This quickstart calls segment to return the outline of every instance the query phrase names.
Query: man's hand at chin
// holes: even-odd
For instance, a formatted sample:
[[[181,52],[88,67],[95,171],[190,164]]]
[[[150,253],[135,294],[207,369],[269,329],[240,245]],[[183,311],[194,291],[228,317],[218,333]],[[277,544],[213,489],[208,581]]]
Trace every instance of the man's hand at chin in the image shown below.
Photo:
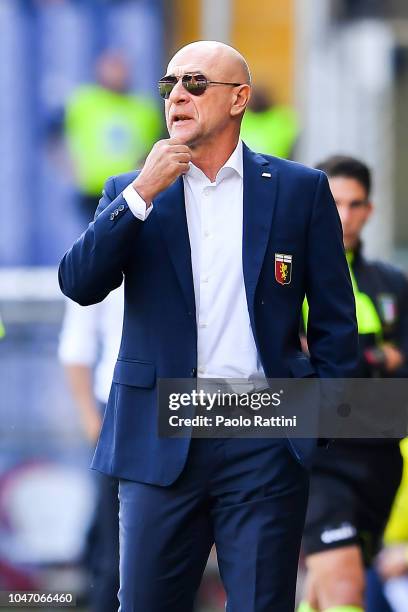
[[[192,158],[191,151],[187,145],[183,144],[181,138],[170,138],[161,140],[155,143],[146,160],[142,170],[136,179],[132,182],[133,187],[145,202],[148,209],[154,198],[168,187],[182,174],[186,173],[189,168],[189,163]]]

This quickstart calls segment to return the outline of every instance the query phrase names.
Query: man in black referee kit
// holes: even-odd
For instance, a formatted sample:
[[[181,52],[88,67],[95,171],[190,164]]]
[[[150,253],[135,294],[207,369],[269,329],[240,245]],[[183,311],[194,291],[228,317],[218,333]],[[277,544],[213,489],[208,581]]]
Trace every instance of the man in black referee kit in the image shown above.
[[[333,612],[362,612],[364,608],[364,568],[370,564],[381,543],[382,535],[401,476],[402,464],[398,439],[339,439],[327,449],[318,448],[311,476],[311,488],[304,535],[304,547],[308,572],[304,602],[300,604],[299,612],[328,611]],[[370,198],[371,180],[370,171],[363,162],[349,157],[333,156],[317,166],[327,174],[343,227],[343,237],[355,295],[360,349],[359,365],[354,374],[354,378],[389,377],[408,376],[408,282],[404,275],[394,267],[383,262],[366,260],[362,253],[361,233],[373,210]]]

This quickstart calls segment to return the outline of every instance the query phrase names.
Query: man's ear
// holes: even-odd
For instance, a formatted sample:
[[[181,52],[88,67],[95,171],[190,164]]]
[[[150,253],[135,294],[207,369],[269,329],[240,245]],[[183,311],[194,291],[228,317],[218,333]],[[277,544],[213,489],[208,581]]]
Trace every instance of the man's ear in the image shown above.
[[[238,90],[238,86],[233,93],[232,104],[230,112],[231,116],[235,117],[243,114],[247,105],[249,101],[251,88],[248,84],[244,84],[239,87]]]

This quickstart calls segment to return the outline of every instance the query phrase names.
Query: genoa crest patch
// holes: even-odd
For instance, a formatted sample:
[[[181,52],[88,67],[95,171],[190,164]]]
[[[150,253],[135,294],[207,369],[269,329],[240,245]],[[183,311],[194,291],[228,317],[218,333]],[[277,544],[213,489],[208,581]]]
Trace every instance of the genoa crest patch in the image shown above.
[[[290,284],[291,280],[292,268],[292,255],[288,254],[275,253],[275,278],[277,282],[283,285]]]

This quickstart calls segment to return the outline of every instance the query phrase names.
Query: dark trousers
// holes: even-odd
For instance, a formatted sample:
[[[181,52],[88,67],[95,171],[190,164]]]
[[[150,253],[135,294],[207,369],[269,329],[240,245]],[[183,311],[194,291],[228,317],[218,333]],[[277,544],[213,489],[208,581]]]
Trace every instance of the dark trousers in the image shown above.
[[[185,468],[175,483],[167,488],[125,480],[119,483],[120,513],[120,587],[119,596],[121,612],[191,612],[211,546],[215,541],[221,577],[227,593],[227,612],[293,612],[299,550],[307,502],[308,473],[291,454],[284,439],[194,439],[192,443]]]
[[[118,490],[118,483],[117,479],[96,472],[97,482],[97,501],[93,529],[93,544],[91,570],[90,609],[94,612],[111,612],[118,610],[119,570],[119,524],[118,515],[119,511]]]

